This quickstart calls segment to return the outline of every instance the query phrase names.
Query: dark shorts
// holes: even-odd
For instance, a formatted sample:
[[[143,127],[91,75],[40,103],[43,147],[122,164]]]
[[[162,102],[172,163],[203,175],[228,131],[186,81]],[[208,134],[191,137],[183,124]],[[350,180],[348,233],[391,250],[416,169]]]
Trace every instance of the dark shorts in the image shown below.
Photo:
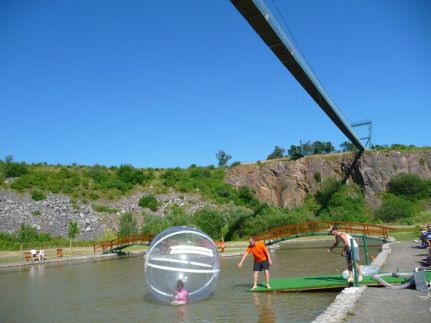
[[[253,270],[256,271],[269,270],[269,265],[267,260],[259,262],[254,262]]]
[[[346,259],[348,262],[352,262],[352,253],[351,248],[348,248],[346,252]],[[359,261],[360,259],[359,248],[354,246],[355,250],[356,261]]]

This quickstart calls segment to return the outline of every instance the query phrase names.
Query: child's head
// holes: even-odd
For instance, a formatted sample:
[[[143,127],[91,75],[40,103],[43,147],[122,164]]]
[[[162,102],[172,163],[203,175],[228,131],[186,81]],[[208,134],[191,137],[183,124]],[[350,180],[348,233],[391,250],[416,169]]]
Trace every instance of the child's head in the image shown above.
[[[178,291],[179,290],[183,289],[184,285],[182,281],[183,280],[178,280],[177,283],[176,288],[177,286]]]

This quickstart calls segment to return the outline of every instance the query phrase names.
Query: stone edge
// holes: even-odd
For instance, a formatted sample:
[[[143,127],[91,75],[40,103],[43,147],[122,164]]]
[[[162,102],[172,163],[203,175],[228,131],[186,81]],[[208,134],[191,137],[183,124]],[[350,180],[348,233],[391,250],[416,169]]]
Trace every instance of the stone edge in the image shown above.
[[[335,323],[342,322],[348,314],[352,312],[358,299],[359,299],[364,291],[368,287],[363,286],[361,287],[352,287],[343,289],[341,292],[324,312],[315,318],[312,322],[315,323]],[[390,238],[389,243],[384,244],[381,251],[372,263],[372,265],[376,267],[380,270],[383,265],[386,261],[388,257],[392,250],[390,246],[394,241]]]

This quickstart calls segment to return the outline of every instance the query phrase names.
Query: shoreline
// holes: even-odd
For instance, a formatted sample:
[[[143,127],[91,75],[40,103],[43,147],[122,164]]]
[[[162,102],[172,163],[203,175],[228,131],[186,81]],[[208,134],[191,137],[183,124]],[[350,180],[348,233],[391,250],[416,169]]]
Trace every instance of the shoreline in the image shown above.
[[[367,286],[362,286],[360,287],[347,287],[342,290],[336,297],[334,301],[327,307],[325,311],[316,317],[312,322],[315,323],[327,323],[332,322],[334,323],[343,322],[346,318],[354,309],[358,300],[360,299],[364,292],[367,288]],[[382,245],[382,249],[377,256],[370,265],[371,266],[377,267],[380,271],[387,260],[392,251],[391,246],[395,241],[390,238],[390,241]]]
[[[145,256],[146,251],[140,251],[138,252],[131,252],[127,254],[120,255],[113,253],[100,254],[102,253],[71,256],[55,257],[44,260],[31,260],[27,261],[25,260],[10,262],[0,263],[0,270],[5,269],[21,268],[24,267],[37,265],[61,263],[73,263],[97,261],[119,259],[123,258]],[[220,257],[235,257],[243,255],[248,243],[245,241],[238,241],[236,242],[228,243],[224,252],[219,252]],[[329,240],[334,240],[329,237],[320,237],[318,238],[300,238],[292,240],[283,241],[282,244],[295,244]],[[267,247],[271,250],[277,249],[280,247],[280,243],[278,243]]]

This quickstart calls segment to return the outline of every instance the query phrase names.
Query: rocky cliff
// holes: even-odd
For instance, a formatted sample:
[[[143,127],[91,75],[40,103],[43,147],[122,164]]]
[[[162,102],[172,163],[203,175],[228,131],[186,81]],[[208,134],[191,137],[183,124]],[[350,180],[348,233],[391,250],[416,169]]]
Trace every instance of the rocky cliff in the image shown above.
[[[264,201],[276,206],[290,209],[302,205],[307,193],[314,193],[319,190],[321,182],[331,177],[340,180],[345,180],[347,184],[354,182],[360,185],[363,189],[367,203],[373,208],[379,207],[380,201],[376,194],[385,191],[388,183],[393,176],[402,173],[416,174],[423,179],[431,179],[431,150],[417,150],[413,151],[390,151],[386,152],[372,151],[365,152],[358,158],[352,153],[310,156],[294,161],[282,159],[268,161],[256,164],[243,164],[229,170],[226,176],[226,181],[236,187],[247,186],[253,190],[259,200]]]
[[[119,229],[119,218],[126,212],[132,212],[139,227],[143,221],[143,211],[150,214],[161,215],[174,205],[181,207],[189,213],[193,213],[197,210],[207,206],[214,206],[213,204],[195,195],[173,192],[156,195],[160,206],[157,211],[153,212],[148,209],[141,208],[137,203],[144,193],[137,192],[116,201],[104,201],[99,204],[112,208],[110,212],[99,212],[93,209],[92,205],[72,202],[68,196],[49,193],[46,199],[41,201],[34,201],[28,193],[19,193],[15,191],[0,189],[0,232],[16,233],[19,229],[21,224],[25,224],[35,228],[40,232],[47,232],[54,236],[60,236],[67,237],[69,221],[77,221],[79,230],[77,238],[88,240],[100,238],[103,233],[108,230],[115,232]]]
[[[307,194],[317,192],[325,179],[332,178],[358,183],[363,189],[366,199],[370,206],[376,207],[380,204],[376,193],[385,191],[388,182],[395,175],[403,172],[416,174],[425,179],[431,178],[431,149],[403,152],[367,152],[357,159],[354,154],[341,154],[310,156],[295,161],[280,159],[254,164],[242,164],[228,170],[225,180],[235,187],[246,186],[250,187],[261,201],[265,201],[279,207],[290,208],[301,206]],[[95,239],[101,236],[106,230],[117,231],[121,213],[133,212],[139,225],[143,223],[143,211],[161,216],[175,204],[190,213],[207,206],[216,207],[213,203],[196,194],[186,194],[173,191],[156,195],[160,206],[156,212],[141,208],[137,203],[145,192],[136,192],[116,201],[98,201],[99,204],[112,208],[107,212],[99,212],[91,205],[72,202],[68,196],[49,193],[44,201],[34,201],[28,193],[20,193],[6,189],[0,189],[0,232],[17,232],[21,224],[26,224],[36,228],[41,232],[48,232],[54,236],[67,236],[67,228],[69,221],[77,221],[80,231],[77,239]]]

